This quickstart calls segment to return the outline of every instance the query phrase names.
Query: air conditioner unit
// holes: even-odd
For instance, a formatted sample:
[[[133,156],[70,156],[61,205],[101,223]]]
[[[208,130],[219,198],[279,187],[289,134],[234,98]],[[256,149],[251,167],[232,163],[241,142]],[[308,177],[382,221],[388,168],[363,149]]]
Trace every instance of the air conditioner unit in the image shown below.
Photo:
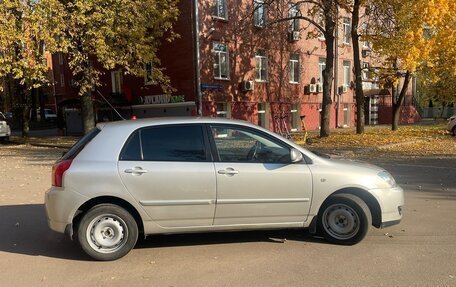
[[[317,91],[317,85],[315,84],[310,84],[309,87],[309,93],[316,93]]]
[[[291,42],[295,42],[300,40],[300,32],[298,31],[292,31],[288,33],[288,40]]]
[[[340,94],[342,94],[347,92],[348,91],[348,87],[345,85],[341,86],[338,88],[339,95]]]
[[[245,92],[248,91],[253,91],[254,89],[254,82],[252,81],[242,81],[241,84],[241,90]]]
[[[322,93],[323,91],[323,86],[320,82],[319,84],[316,84],[317,88],[317,92],[316,90],[317,93]]]

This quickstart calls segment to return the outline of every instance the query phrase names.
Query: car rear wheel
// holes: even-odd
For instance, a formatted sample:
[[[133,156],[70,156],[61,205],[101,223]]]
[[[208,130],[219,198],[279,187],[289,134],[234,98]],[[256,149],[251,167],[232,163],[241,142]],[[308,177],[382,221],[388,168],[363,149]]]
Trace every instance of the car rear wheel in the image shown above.
[[[352,245],[358,243],[366,236],[372,220],[370,211],[365,202],[355,195],[349,194],[337,194],[331,196],[322,206],[319,213],[318,224],[319,230],[327,241],[338,244],[347,245]]]
[[[452,129],[452,136],[456,136],[456,124]]]
[[[91,257],[97,260],[106,261],[119,259],[124,256],[135,246],[138,236],[138,229],[136,221],[128,211],[116,205],[110,204],[102,204],[93,207],[84,215],[78,225],[77,235],[78,241],[85,252]]]

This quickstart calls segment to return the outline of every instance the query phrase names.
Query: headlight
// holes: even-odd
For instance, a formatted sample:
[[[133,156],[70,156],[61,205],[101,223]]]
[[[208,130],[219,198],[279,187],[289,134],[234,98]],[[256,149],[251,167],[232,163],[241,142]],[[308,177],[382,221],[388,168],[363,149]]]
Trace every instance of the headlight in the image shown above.
[[[390,175],[387,171],[383,171],[377,174],[380,178],[381,178],[388,184],[392,187],[395,187],[397,185],[394,179],[391,174]]]

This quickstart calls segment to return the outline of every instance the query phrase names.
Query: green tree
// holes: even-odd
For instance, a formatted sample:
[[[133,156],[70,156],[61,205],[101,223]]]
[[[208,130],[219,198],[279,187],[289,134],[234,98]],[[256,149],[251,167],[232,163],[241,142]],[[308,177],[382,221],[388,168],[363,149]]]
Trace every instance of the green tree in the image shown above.
[[[29,132],[29,120],[31,101],[31,90],[50,83],[47,74],[48,68],[44,58],[44,54],[46,50],[53,51],[58,48],[58,40],[60,39],[63,19],[58,12],[62,9],[61,2],[54,0],[5,0],[0,2],[0,77],[3,83],[2,88],[4,98],[9,98],[12,103],[18,107],[21,113],[22,131],[23,136],[28,136]]]
[[[160,62],[157,53],[162,40],[170,41],[177,36],[172,31],[172,24],[178,18],[177,0],[131,0],[127,1],[119,0],[72,0],[64,1],[64,14],[66,26],[64,40],[65,44],[64,49],[69,61],[69,65],[74,77],[75,83],[79,88],[81,100],[84,133],[86,133],[95,126],[92,96],[92,90],[101,85],[100,76],[105,70],[122,69],[125,73],[144,77],[146,73],[146,64],[153,66],[153,80],[155,84],[160,84],[165,91],[171,90],[169,80],[165,75],[163,69],[159,68]]]

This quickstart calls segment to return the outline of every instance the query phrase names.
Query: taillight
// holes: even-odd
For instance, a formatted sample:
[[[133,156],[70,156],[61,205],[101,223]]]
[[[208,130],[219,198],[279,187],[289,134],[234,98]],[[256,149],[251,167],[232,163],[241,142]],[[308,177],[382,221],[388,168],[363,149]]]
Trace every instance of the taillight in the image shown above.
[[[57,163],[53,165],[52,170],[52,185],[58,187],[62,187],[63,180],[63,176],[66,170],[68,170],[71,165],[72,161],[72,159],[67,159],[69,160],[64,160]]]

